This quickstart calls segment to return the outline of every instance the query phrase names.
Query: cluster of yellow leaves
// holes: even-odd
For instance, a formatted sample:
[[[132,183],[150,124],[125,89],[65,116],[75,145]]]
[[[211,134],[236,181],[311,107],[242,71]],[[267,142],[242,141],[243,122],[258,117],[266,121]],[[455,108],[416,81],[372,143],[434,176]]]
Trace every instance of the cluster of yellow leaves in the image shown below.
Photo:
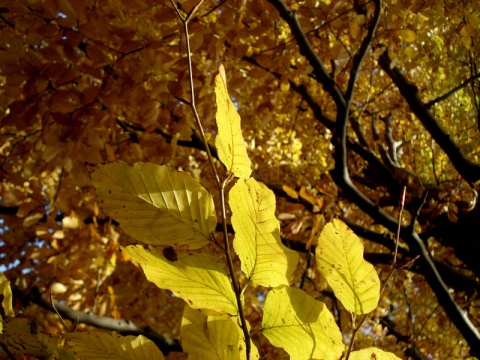
[[[0,194],[2,207],[19,207],[15,215],[2,214],[2,262],[7,268],[7,276],[26,289],[34,284],[44,290],[54,281],[64,284],[68,290],[58,298],[87,311],[96,302],[99,313],[127,317],[142,319],[147,324],[178,335],[178,329],[171,325],[181,317],[181,309],[169,295],[139,281],[141,274],[117,251],[132,241],[98,211],[85,164],[119,160],[129,163],[147,161],[195,171],[209,190],[214,182],[205,170],[205,156],[176,144],[191,139],[192,123],[187,107],[178,100],[186,97],[188,82],[181,29],[174,11],[168,2],[131,1],[94,3],[87,1],[16,1],[2,3],[0,51],[0,149],[1,171]],[[311,67],[300,54],[288,28],[268,1],[228,1],[216,10],[219,0],[206,5],[191,26],[191,42],[194,53],[194,82],[198,97],[198,110],[207,130],[214,134],[213,75],[220,60],[226,64],[233,103],[242,112],[244,140],[248,143],[255,173],[267,183],[290,186],[294,194],[307,187],[317,199],[326,199],[320,207],[327,220],[341,212],[360,225],[370,225],[370,220],[336,194],[336,187],[326,173],[332,166],[331,132],[317,122],[302,97],[293,92],[290,81],[307,86],[326,116],[334,120],[336,108],[323,89],[311,78]],[[464,81],[470,72],[470,54],[478,48],[478,2],[462,7],[441,0],[424,7],[424,1],[386,1],[376,41],[388,47],[395,63],[417,84],[425,101],[432,100]],[[460,197],[456,174],[451,164],[422,128],[375,63],[383,48],[377,48],[362,67],[355,95],[354,109],[370,147],[375,151],[381,147],[385,125],[377,117],[393,113],[393,137],[403,141],[401,166],[420,175],[423,183],[448,182],[440,200],[425,205],[424,210],[436,215],[446,211],[453,221],[460,211],[454,203]],[[306,1],[291,4],[313,45],[339,85],[345,87],[352,58],[371,18],[371,5],[366,4],[366,14],[357,14],[348,1]],[[478,161],[478,136],[471,90],[467,87],[434,107],[436,116],[473,160]],[[306,208],[288,202],[281,205],[283,235],[304,241],[317,220]],[[425,353],[441,354],[445,342],[437,340],[443,325],[426,333]],[[378,179],[358,157],[350,156],[352,175]],[[146,305],[139,294],[144,293],[168,305]],[[431,306],[416,305],[418,316],[431,313]],[[381,202],[383,190],[367,192],[373,200]],[[59,328],[54,318],[43,317],[54,333]],[[130,275],[128,286],[139,291],[126,293],[122,281]],[[188,10],[196,1],[184,1],[181,8]],[[420,189],[414,176],[404,181]],[[331,188],[333,197],[323,195],[323,188]],[[251,64],[246,57],[253,57],[263,68]]]
[[[230,277],[219,262],[212,255],[195,253],[190,251],[204,246],[215,227],[213,201],[209,193],[187,174],[168,167],[138,162],[132,167],[125,164],[115,163],[98,167],[92,177],[104,211],[119,221],[124,229],[139,241],[156,247],[129,246],[123,250],[143,268],[147,278],[161,288],[168,289],[186,302],[182,324],[182,338],[185,351],[193,358],[209,358],[215,354],[223,359],[239,359],[243,356],[259,358],[256,346],[252,346],[249,355],[245,354],[247,340],[238,324],[245,319],[233,321],[244,313],[239,308],[240,295],[232,289]],[[342,336],[333,316],[323,303],[312,298],[302,290],[287,286],[298,262],[298,254],[281,244],[279,224],[275,216],[275,199],[272,191],[251,177],[251,165],[241,133],[240,118],[228,94],[224,70],[222,66],[216,79],[217,113],[218,134],[216,144],[220,159],[230,174],[239,178],[229,192],[229,203],[232,214],[231,221],[235,232],[234,247],[241,263],[242,270],[249,282],[271,288],[265,300],[261,331],[273,345],[286,349],[292,359],[315,358],[321,356],[334,360],[339,358],[344,350]],[[325,226],[318,241],[316,257],[319,270],[345,308],[352,314],[367,314],[377,307],[380,291],[380,283],[374,267],[363,259],[363,247],[360,240],[339,219]],[[301,192],[303,198],[315,202],[316,198]]]

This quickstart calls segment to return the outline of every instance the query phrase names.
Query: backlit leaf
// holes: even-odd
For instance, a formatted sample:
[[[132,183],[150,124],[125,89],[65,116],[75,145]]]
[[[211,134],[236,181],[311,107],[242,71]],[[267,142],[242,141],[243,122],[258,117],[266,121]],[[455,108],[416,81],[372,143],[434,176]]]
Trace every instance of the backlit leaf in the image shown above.
[[[287,285],[298,261],[298,254],[281,244],[279,224],[275,216],[275,197],[272,191],[263,184],[252,178],[245,180],[240,179],[231,189],[229,195],[229,204],[232,211],[232,225],[235,231],[234,248],[240,259],[242,270],[253,283],[264,286],[275,287],[281,285]]]
[[[291,360],[313,359],[338,360],[344,350],[344,346],[342,342],[342,336],[333,316],[326,307],[324,303],[316,300],[299,288],[282,287],[270,291],[267,296],[264,307],[264,315],[262,325],[263,333],[274,346],[283,348],[290,356]]]
[[[75,333],[70,333],[65,336],[66,337],[64,346],[75,354],[77,359],[88,360],[104,359],[147,360],[153,359],[164,360],[163,355],[155,344],[150,340],[141,335],[137,337],[131,336],[122,336],[115,334],[111,334],[100,332],[79,332]]]
[[[289,196],[295,199],[298,199],[299,197],[297,192],[292,188],[286,185],[282,185],[282,190]]]
[[[225,270],[219,263],[219,259],[207,254],[198,254],[180,253],[176,254],[176,259],[168,260],[162,251],[155,249],[146,249],[140,246],[129,246],[122,249],[136,261],[141,266],[148,280],[154,283],[160,288],[171,290],[176,296],[185,300],[192,308],[212,310],[219,314],[226,314],[235,315],[238,313],[236,299],[231,284]]]
[[[224,67],[220,65],[220,74],[215,77],[215,88],[217,109],[216,118],[218,132],[215,143],[218,152],[218,156],[229,172],[240,178],[248,178],[251,173],[251,162],[248,156],[241,131],[240,121],[240,117],[233,103],[228,94]]]
[[[205,360],[233,360],[246,358],[246,347],[242,330],[239,326],[237,317],[233,318],[227,315],[215,316],[208,316],[197,310],[185,306],[182,322],[181,333],[181,337],[184,351],[188,353],[188,358],[192,360],[196,359]],[[258,351],[252,341],[252,346],[251,359],[259,359]]]
[[[140,162],[132,166],[122,163],[115,163],[104,165],[99,165],[92,175],[92,180],[96,188],[103,210],[110,216],[119,222],[123,230],[136,239],[146,244],[165,245],[177,247],[182,245],[192,249],[197,249],[209,243],[209,235],[216,227],[216,218],[213,200],[210,194],[192,177],[187,173],[178,171],[170,167]]]
[[[10,285],[10,283],[3,273],[1,271],[0,273],[0,296],[2,300],[1,306],[2,308],[1,314],[3,314],[8,317],[14,317],[15,315],[12,305],[12,293]],[[1,326],[1,322],[0,325],[0,332],[1,334]],[[0,318],[1,320],[1,315]]]
[[[398,30],[396,31],[401,39],[406,42],[408,43],[412,42],[416,40],[416,33],[414,30],[402,29],[403,30]]]
[[[352,352],[350,355],[349,359],[354,360],[399,360],[401,359],[394,354],[389,352],[384,351],[374,347],[368,348]]]
[[[380,282],[374,267],[369,263],[363,259],[363,245],[360,239],[341,220],[335,219],[324,227],[318,239],[318,243],[316,249],[316,259],[318,268],[320,272],[325,278],[337,297],[348,311],[355,314],[365,314],[375,309],[379,301],[380,287]]]

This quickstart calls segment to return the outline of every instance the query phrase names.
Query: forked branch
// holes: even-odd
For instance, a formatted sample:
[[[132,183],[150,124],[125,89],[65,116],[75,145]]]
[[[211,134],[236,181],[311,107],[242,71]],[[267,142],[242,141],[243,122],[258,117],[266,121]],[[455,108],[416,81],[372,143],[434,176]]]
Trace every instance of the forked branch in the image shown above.
[[[288,24],[300,48],[300,53],[306,56],[312,66],[319,82],[323,85],[325,90],[331,95],[337,106],[336,132],[334,137],[335,155],[336,163],[332,175],[337,185],[342,188],[348,199],[378,223],[395,233],[398,226],[398,221],[384,211],[372,201],[354,185],[350,177],[347,162],[347,138],[346,134],[349,110],[348,98],[353,94],[353,88],[344,96],[325,70],[325,66],[314,51],[298,21],[297,17],[286,5],[282,0],[269,0],[277,9],[282,17]],[[427,279],[439,302],[471,347],[471,355],[480,357],[480,334],[464,312],[457,304],[443,281],[418,233],[410,227],[402,227],[400,235],[409,246],[413,253],[420,255],[419,264],[423,269]],[[480,165],[474,164],[468,160],[458,147],[438,124],[418,96],[418,89],[410,84],[400,71],[396,68],[391,69],[388,54],[384,54],[380,59],[380,64],[385,72],[390,76],[406,99],[414,112],[418,112],[417,116],[427,120],[426,128],[430,131],[450,158],[461,175],[469,182],[477,181],[480,177]],[[361,48],[368,48],[373,37],[376,25],[371,25],[369,32]],[[382,4],[380,0],[375,0],[375,13],[379,17]],[[361,62],[361,56],[355,68],[359,69]],[[358,74],[354,71],[349,75],[354,77]]]

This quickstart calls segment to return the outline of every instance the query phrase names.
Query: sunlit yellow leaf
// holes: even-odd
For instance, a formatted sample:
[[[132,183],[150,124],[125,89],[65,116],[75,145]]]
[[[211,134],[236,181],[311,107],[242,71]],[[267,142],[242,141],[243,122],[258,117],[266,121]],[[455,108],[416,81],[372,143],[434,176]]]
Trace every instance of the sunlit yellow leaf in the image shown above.
[[[88,360],[106,359],[131,360],[149,360],[153,359],[164,360],[163,355],[155,344],[150,340],[141,335],[137,337],[131,336],[121,336],[116,334],[112,334],[100,332],[78,332],[76,333],[70,333],[65,336],[65,342],[64,346],[75,354],[77,359]]]
[[[350,355],[349,359],[354,360],[373,360],[371,359],[380,360],[398,360],[402,359],[398,357],[394,354],[389,352],[384,351],[374,347],[369,347],[371,348],[368,348],[352,352]]]
[[[297,192],[292,188],[286,185],[282,185],[282,188],[285,193],[289,196],[295,199],[298,199],[299,197]]]
[[[404,41],[408,43],[412,42],[416,40],[416,33],[414,30],[410,30],[406,29],[404,30],[398,30],[396,31],[399,37]]]
[[[12,305],[12,293],[10,285],[10,283],[3,273],[0,272],[0,296],[2,297],[2,301],[1,305],[3,310],[1,313],[8,317],[14,317],[15,315]]]
[[[142,268],[148,280],[154,283],[160,288],[170,290],[178,297],[183,298],[193,309],[208,309],[220,314],[236,315],[238,313],[236,299],[231,284],[225,270],[220,264],[218,259],[206,254],[177,253],[175,257],[165,256],[163,252],[154,248],[146,249],[140,246],[129,246],[124,249]]]
[[[302,186],[300,190],[300,197],[301,197],[313,205],[316,205],[317,201],[315,196],[303,186]]]
[[[226,315],[216,316],[208,316],[185,305],[182,321],[181,334],[183,349],[188,354],[188,358],[192,360],[234,360],[246,358],[246,347],[242,330],[238,324],[238,318]],[[251,359],[259,359],[258,351],[252,341]]]
[[[324,227],[325,223],[325,216],[322,214],[316,214],[315,217],[314,224],[312,228],[310,237],[305,247],[308,250],[312,245],[316,243],[317,236],[316,236],[318,231]]]
[[[316,300],[299,288],[282,287],[270,291],[267,296],[264,307],[264,315],[262,325],[263,333],[274,346],[283,348],[290,356],[290,360],[316,359],[338,360],[344,350],[344,346],[342,342],[342,336],[333,316],[322,302]]]
[[[240,178],[248,178],[251,173],[251,162],[248,156],[241,131],[240,121],[240,117],[236,109],[234,104],[229,97],[226,82],[224,66],[220,66],[220,74],[215,77],[215,88],[217,108],[216,119],[218,132],[215,143],[218,152],[218,156],[229,172]]]
[[[123,230],[133,237],[142,242],[148,244],[176,246],[185,246],[191,249],[197,249],[209,243],[209,235],[216,227],[216,218],[213,200],[210,194],[192,177],[187,173],[178,171],[170,167],[141,162],[136,163],[133,167],[123,163],[115,163],[104,165],[99,165],[92,175],[92,180],[96,188],[103,210],[110,216],[119,222]]]
[[[245,180],[239,179],[229,192],[229,203],[232,213],[232,225],[235,231],[234,248],[240,259],[242,270],[253,283],[264,286],[275,287],[281,285],[287,285],[298,261],[298,254],[284,246],[281,242],[279,224],[275,216],[275,195],[263,184],[252,178]]]
[[[356,314],[365,314],[375,309],[379,301],[380,287],[380,282],[374,267],[369,263],[363,259],[363,245],[360,239],[341,220],[335,219],[324,227],[318,239],[318,243],[316,249],[316,260],[319,271],[325,278],[332,289],[335,295],[342,303],[347,310]]]

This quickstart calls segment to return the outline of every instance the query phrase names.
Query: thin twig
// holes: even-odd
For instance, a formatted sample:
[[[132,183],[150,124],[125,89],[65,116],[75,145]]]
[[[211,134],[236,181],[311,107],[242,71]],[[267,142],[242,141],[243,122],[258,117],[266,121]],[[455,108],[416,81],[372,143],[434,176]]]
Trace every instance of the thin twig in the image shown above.
[[[399,203],[400,207],[398,218],[398,225],[396,234],[395,249],[394,257],[392,261],[392,266],[388,276],[381,289],[379,295],[379,299],[386,288],[387,285],[395,273],[399,268],[404,267],[411,263],[406,263],[401,265],[400,267],[396,266],[397,257],[398,251],[398,247],[400,236],[401,222],[402,218],[402,214],[404,207],[405,201],[406,187],[404,187]],[[362,318],[358,325],[355,324],[355,318],[353,314],[352,323],[353,329],[351,341],[348,348],[347,353],[345,360],[348,360],[350,355],[353,348],[355,338],[359,330],[362,326],[368,317],[370,313],[366,313]],[[419,257],[417,256],[413,261]]]
[[[246,359],[250,360],[251,348],[251,340],[244,312],[241,297],[242,290],[236,278],[235,269],[233,263],[228,235],[226,210],[225,189],[228,184],[233,178],[233,174],[229,174],[227,178],[222,182],[221,181],[215,166],[214,160],[210,151],[208,142],[199,116],[196,107],[193,79],[192,58],[189,37],[188,22],[192,19],[204,0],[199,1],[188,14],[185,19],[181,14],[173,0],[170,1],[182,23],[183,23],[186,41],[190,91],[190,107],[194,115],[196,123],[202,139],[215,180],[218,189],[220,194],[220,199],[222,222],[222,227],[225,246],[224,251],[228,267],[232,285],[236,298],[239,316],[246,346]]]
[[[196,107],[195,93],[193,79],[193,72],[191,52],[189,37],[188,23],[192,18],[204,0],[200,0],[198,4],[190,11],[186,18],[183,17],[180,12],[173,0],[170,1],[183,25],[185,34],[187,51],[187,57],[189,77],[190,95],[191,99],[189,104],[194,116],[202,141],[204,144],[204,150],[206,151],[213,174],[218,188],[222,188],[222,185],[211,154],[203,127],[198,113]]]
[[[400,235],[401,226],[402,214],[404,208],[405,202],[406,191],[406,187],[404,185],[400,201],[400,208],[398,216],[398,225],[396,235],[396,243],[393,261],[392,264],[392,268],[394,268],[396,264],[397,261],[398,247]]]
[[[480,74],[475,74],[470,77],[444,94],[432,100],[425,104],[425,108],[430,108],[436,104],[446,99],[471,83],[475,80],[480,78]]]
[[[233,264],[228,236],[228,232],[226,218],[225,195],[225,189],[226,185],[230,182],[232,178],[231,173],[224,182],[220,192],[221,195],[223,234],[225,242],[225,255],[227,262],[231,279],[233,289],[235,293],[239,314],[242,330],[244,334],[244,339],[246,346],[246,356],[247,360],[250,360],[251,348],[251,342],[250,335],[246,321],[245,315],[243,309],[243,305],[241,299],[242,290],[239,284],[236,279],[234,266]]]
[[[50,304],[54,311],[57,315],[67,332],[69,332],[70,334],[71,330],[68,327],[64,321],[62,317],[56,308],[55,305],[53,298],[53,296],[50,292],[50,298],[49,296],[50,302]]]

